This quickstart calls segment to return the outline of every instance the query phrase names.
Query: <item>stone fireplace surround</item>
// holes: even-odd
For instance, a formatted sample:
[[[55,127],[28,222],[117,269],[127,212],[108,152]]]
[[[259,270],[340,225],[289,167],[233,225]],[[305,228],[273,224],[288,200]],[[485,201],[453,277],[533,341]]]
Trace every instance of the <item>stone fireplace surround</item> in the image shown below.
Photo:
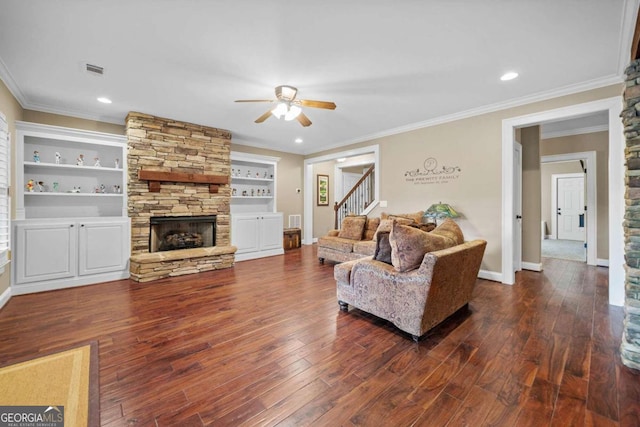
[[[230,177],[230,151],[231,135],[229,131],[192,124],[130,111],[126,119],[126,133],[128,141],[128,214],[131,219],[132,233],[130,267],[131,279],[142,283],[169,277],[231,267],[234,263],[235,247],[230,244],[230,186],[226,184],[216,185],[213,191],[210,185],[202,182],[202,177]],[[157,252],[149,253],[150,217],[216,215],[216,246],[210,247]],[[194,178],[192,182],[161,182],[158,191],[151,191],[149,181],[139,178],[141,169],[147,173],[151,171],[180,174]]]

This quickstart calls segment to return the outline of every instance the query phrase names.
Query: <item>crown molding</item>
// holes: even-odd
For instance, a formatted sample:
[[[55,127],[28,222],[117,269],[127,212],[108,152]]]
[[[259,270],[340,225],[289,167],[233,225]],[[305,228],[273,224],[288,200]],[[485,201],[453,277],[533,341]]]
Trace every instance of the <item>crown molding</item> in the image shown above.
[[[24,94],[20,89],[3,60],[0,57],[0,78],[11,93],[21,106],[23,109],[28,104],[28,100]]]
[[[593,133],[598,132],[608,131],[609,127],[608,125],[600,125],[594,126],[572,129],[552,132],[544,132],[540,134],[540,139],[546,139],[577,135]]]
[[[322,151],[330,150],[336,148],[395,135],[472,117],[542,101],[604,87],[615,84],[619,84],[623,82],[623,77],[620,75],[612,75],[605,77],[596,79],[555,89],[502,102],[492,104],[451,114],[438,117],[424,121],[371,134],[327,146]]]
[[[618,72],[621,76],[624,75],[624,71],[631,61],[631,52],[637,16],[640,3],[640,0],[624,0],[623,11],[621,19],[620,31],[618,47],[619,48],[618,57]]]

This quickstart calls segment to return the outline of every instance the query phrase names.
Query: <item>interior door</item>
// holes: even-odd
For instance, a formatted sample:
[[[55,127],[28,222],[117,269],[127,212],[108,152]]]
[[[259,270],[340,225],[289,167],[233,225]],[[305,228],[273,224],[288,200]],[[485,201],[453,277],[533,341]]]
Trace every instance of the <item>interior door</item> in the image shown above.
[[[362,174],[353,173],[349,172],[343,172],[342,177],[343,186],[342,190],[342,194],[340,199],[349,192],[362,177]]]
[[[557,239],[572,240],[584,241],[585,237],[584,184],[584,176],[570,176],[566,177],[558,177],[557,182]]]
[[[514,197],[514,214],[513,223],[514,236],[513,240],[514,244],[513,251],[513,265],[514,271],[522,271],[522,146],[519,142],[514,141],[513,153],[514,181],[513,185]]]

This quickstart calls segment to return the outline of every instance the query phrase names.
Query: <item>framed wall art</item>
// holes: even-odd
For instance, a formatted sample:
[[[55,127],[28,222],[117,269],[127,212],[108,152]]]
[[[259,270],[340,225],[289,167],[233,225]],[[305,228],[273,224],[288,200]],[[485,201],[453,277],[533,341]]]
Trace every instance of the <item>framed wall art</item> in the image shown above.
[[[329,206],[329,176],[325,175],[317,174],[317,206]]]

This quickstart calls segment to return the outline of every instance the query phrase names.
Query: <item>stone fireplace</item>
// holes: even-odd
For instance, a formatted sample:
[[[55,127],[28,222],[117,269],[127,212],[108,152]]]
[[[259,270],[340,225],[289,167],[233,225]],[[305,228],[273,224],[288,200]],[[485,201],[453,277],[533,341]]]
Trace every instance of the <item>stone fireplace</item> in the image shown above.
[[[126,120],[126,133],[128,140],[128,211],[132,226],[130,273],[133,280],[144,282],[175,276],[231,267],[234,263],[235,247],[230,244],[230,149],[231,135],[229,131],[172,120],[130,111]]]

